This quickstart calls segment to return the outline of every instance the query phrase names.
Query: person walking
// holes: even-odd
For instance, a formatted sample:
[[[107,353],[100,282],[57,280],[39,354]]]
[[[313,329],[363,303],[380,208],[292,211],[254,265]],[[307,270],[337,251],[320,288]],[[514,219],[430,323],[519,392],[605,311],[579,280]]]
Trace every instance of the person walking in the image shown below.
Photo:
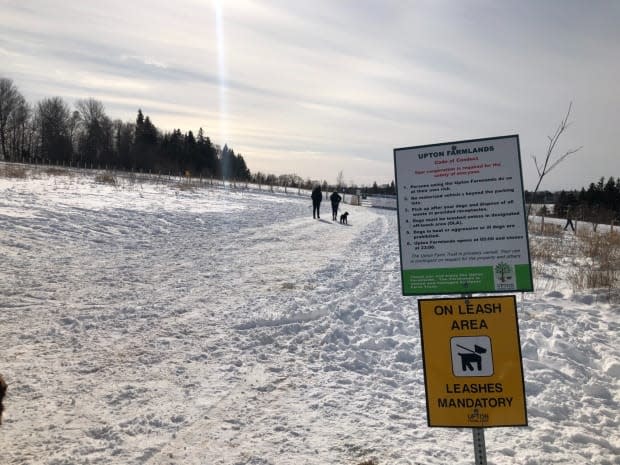
[[[316,218],[320,219],[320,204],[322,200],[322,193],[321,189],[319,185],[317,185],[313,190],[311,195],[313,207],[313,218],[317,219]]]
[[[330,196],[331,205],[332,209],[332,217],[333,221],[337,221],[337,214],[340,201],[341,203],[342,197],[336,192],[338,191],[334,191]]]
[[[570,227],[574,233],[575,231],[575,227],[572,220],[572,209],[570,206],[567,208],[566,219],[566,223],[564,227],[564,231],[565,230],[570,226]]]
[[[2,414],[4,410],[3,401],[3,397],[4,399],[7,389],[7,385],[4,379],[0,373],[0,424],[2,424]]]

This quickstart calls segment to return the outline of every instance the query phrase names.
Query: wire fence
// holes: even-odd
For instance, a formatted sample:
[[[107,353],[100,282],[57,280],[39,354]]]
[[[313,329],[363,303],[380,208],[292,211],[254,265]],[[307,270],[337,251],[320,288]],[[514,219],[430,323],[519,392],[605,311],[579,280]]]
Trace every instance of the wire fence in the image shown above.
[[[96,182],[111,184],[119,186],[142,184],[166,184],[187,189],[214,188],[241,191],[255,191],[280,195],[310,198],[311,190],[296,186],[290,186],[278,184],[264,184],[245,181],[230,180],[200,175],[193,175],[189,172],[181,173],[169,171],[161,172],[133,170],[129,171],[116,169],[112,167],[89,164],[53,162],[49,163],[24,163],[0,161],[0,176],[17,178],[21,177],[51,175],[71,175],[92,176]],[[385,199],[377,199],[378,205],[373,205],[372,200],[362,201],[361,195],[351,194],[340,192],[342,202],[350,205],[375,206],[384,208]]]

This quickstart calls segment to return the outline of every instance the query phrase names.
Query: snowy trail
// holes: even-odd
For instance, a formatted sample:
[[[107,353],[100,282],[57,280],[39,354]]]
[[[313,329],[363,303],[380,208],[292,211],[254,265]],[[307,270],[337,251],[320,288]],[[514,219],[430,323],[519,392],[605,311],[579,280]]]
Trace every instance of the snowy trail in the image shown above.
[[[301,262],[308,263],[303,257],[312,257],[314,267],[297,267],[298,277],[287,272],[287,281],[272,294],[264,291],[245,303],[233,314],[243,316],[243,320],[232,327],[243,350],[228,363],[235,367],[234,387],[208,407],[204,417],[195,419],[188,428],[180,430],[176,438],[153,459],[154,463],[168,463],[170,455],[187,463],[225,463],[221,451],[234,443],[242,455],[246,451],[284,447],[283,454],[294,451],[289,463],[299,463],[299,454],[316,455],[306,442],[308,425],[299,418],[320,416],[324,409],[319,392],[325,385],[297,386],[298,379],[311,379],[325,371],[341,371],[340,364],[358,364],[357,370],[369,371],[360,360],[345,358],[338,360],[335,356],[341,336],[349,346],[348,338],[342,329],[332,328],[335,318],[344,327],[343,319],[359,319],[363,313],[346,290],[353,285],[368,289],[367,295],[376,295],[376,282],[367,280],[368,271],[384,270],[384,254],[369,252],[380,250],[385,241],[385,236],[393,234],[385,217],[359,214],[355,228],[374,230],[369,242],[353,233],[357,229],[303,219],[304,227],[296,226],[295,231],[305,231],[314,241],[303,238],[287,242],[292,248],[275,248],[267,255],[276,263],[301,255]],[[278,425],[277,438],[267,439],[255,433],[260,425]],[[229,417],[230,427],[220,431],[222,417]],[[206,449],[196,462],[190,462],[197,450]],[[316,399],[313,406],[301,413],[308,399]],[[394,277],[394,263],[390,263],[389,274]],[[328,369],[323,366],[328,359],[333,359]],[[317,272],[315,267],[324,262],[324,268]],[[352,383],[340,380],[338,386]],[[178,456],[185,446],[188,451]],[[326,249],[324,237],[329,239]],[[295,237],[291,231],[286,237]]]
[[[0,337],[3,342],[0,367],[10,386],[5,422],[0,429],[1,464],[62,464],[68,463],[221,465],[356,464],[373,457],[382,465],[472,463],[471,433],[467,430],[427,428],[416,300],[401,296],[395,212],[348,206],[350,226],[312,219],[309,199],[247,191],[191,190],[158,185],[125,185],[120,188],[92,183],[91,177],[55,177],[28,180],[0,180]],[[572,293],[554,265],[542,291],[523,296],[519,314],[530,427],[498,428],[487,431],[489,463],[537,465],[551,463],[620,464],[620,308],[616,305],[597,303],[594,295]]]

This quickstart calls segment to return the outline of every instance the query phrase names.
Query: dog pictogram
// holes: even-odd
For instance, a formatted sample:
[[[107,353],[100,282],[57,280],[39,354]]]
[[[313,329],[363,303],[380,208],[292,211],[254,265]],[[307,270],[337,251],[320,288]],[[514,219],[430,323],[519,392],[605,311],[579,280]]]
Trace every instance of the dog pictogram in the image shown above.
[[[473,365],[475,362],[477,369],[476,367],[477,372],[482,370],[482,358],[480,354],[483,354],[487,352],[485,348],[478,345],[474,345],[474,351],[457,343],[457,347],[458,347],[468,352],[464,353],[458,352],[458,354],[461,358],[462,369],[464,372],[468,370],[474,371],[474,367]]]
[[[493,373],[493,362],[491,341],[488,336],[464,336],[451,338],[450,346],[452,361],[452,371],[454,376],[463,377],[478,377],[491,376]]]

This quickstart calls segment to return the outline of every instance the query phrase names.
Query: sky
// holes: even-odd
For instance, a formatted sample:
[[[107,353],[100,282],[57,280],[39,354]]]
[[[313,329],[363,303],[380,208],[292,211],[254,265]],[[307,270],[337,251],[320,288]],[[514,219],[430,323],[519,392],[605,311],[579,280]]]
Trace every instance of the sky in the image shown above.
[[[340,173],[348,185],[384,184],[394,180],[393,149],[398,148],[514,134],[519,134],[524,187],[533,190],[538,178],[533,157],[543,162],[549,141],[571,104],[570,125],[556,147],[553,158],[575,148],[583,147],[555,168],[542,182],[541,190],[578,189],[607,176],[620,177],[615,131],[620,125],[618,78],[620,74],[620,3],[616,1],[520,1],[366,0],[344,1],[252,0],[104,1],[0,0],[0,76],[10,78],[31,105],[45,97],[61,96],[70,104],[87,97],[102,101],[110,118],[133,122],[140,107],[163,132],[177,128],[185,132],[202,128],[215,144],[227,145],[243,156],[252,172],[298,175],[305,179],[335,181]]]

